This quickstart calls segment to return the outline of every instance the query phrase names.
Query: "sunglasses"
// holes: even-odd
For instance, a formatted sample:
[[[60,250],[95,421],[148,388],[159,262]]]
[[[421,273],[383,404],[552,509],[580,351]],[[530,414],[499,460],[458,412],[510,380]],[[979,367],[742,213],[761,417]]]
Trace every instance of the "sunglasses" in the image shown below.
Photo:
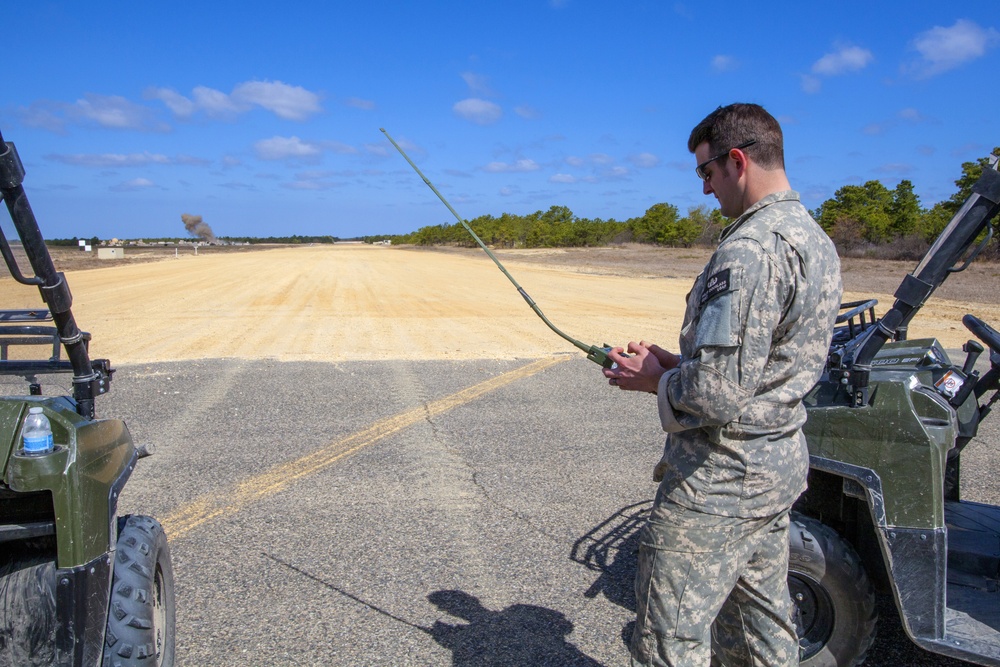
[[[744,149],[756,143],[756,140],[750,140],[721,153],[710,158],[696,167],[696,173],[701,180],[705,181],[709,180],[709,175],[704,169],[707,165],[717,160],[727,157],[732,150],[739,149]]]

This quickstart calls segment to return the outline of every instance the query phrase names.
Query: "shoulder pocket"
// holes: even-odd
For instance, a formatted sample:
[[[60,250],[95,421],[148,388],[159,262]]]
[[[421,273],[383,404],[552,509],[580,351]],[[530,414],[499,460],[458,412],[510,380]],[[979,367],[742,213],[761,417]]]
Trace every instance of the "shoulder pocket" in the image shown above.
[[[700,308],[698,322],[696,326],[695,348],[712,347],[732,347],[740,344],[740,310],[743,268],[739,266],[731,266],[706,277],[705,286],[700,297]]]

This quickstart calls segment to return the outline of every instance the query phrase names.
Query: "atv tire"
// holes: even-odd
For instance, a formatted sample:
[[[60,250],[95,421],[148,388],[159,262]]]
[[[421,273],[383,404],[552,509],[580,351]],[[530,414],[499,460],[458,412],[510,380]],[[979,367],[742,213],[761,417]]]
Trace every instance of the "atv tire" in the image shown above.
[[[0,667],[22,667],[38,665],[51,665],[55,660],[56,631],[55,566],[50,556],[38,555],[29,555],[24,558],[12,558],[0,564]]]
[[[103,662],[103,667],[170,667],[174,664],[175,646],[174,628],[175,622],[174,578],[166,536],[160,524],[152,518],[143,516],[129,516],[120,518]]]
[[[793,512],[790,528],[789,590],[795,610],[795,618],[800,644],[800,664],[804,667],[851,667],[862,664],[874,640],[877,618],[874,589],[856,552],[851,545],[833,530],[815,519]]]

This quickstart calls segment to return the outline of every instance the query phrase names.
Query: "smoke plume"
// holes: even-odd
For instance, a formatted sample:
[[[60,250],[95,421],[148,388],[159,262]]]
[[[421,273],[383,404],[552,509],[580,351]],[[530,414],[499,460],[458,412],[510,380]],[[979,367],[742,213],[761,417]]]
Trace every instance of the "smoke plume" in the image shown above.
[[[202,216],[198,215],[191,215],[184,213],[181,218],[188,233],[193,236],[196,236],[209,243],[215,242],[216,238],[210,226],[203,222]]]

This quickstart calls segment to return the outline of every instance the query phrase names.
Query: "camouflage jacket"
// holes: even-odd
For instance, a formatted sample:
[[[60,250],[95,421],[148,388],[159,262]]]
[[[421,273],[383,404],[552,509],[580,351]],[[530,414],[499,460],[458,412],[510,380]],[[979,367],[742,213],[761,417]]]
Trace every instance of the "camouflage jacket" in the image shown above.
[[[723,231],[719,246],[687,296],[687,307],[680,339],[681,364],[661,377],[657,402],[662,425],[669,434],[656,477],[662,480],[661,493],[680,505],[708,513],[749,518],[768,516],[787,509],[807,486],[808,454],[801,428],[807,416],[801,399],[817,382],[825,363],[842,292],[839,258],[830,239],[809,214],[794,191],[774,193],[757,202]]]

